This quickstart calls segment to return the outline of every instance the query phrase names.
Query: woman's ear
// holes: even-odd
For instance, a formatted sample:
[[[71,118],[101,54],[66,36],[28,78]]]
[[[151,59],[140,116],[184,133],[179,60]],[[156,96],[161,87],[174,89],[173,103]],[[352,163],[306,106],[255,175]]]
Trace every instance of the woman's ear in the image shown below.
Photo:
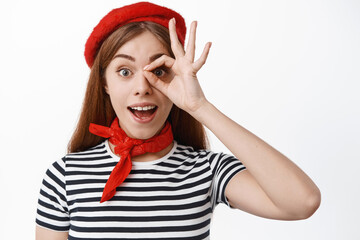
[[[109,95],[109,93],[108,86],[106,84],[104,87],[106,93]]]
[[[105,78],[101,79],[104,81],[102,81],[105,92],[109,95],[109,90],[107,84],[107,82]]]

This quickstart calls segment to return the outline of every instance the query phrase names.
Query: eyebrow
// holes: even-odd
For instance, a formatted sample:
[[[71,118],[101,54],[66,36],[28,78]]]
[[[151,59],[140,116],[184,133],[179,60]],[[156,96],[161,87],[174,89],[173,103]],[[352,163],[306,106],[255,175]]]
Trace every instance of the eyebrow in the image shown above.
[[[164,53],[159,53],[154,55],[150,57],[149,58],[150,62],[152,62],[157,59],[164,55],[167,55]]]
[[[118,54],[116,55],[115,55],[113,59],[118,58],[116,57],[124,58],[133,62],[135,62],[135,58],[129,55],[125,54]],[[164,55],[167,55],[164,53],[160,53],[156,54],[152,56],[149,57],[149,61],[151,62],[159,58]]]
[[[131,61],[135,62],[135,58],[129,55],[125,54],[118,54],[114,56],[113,59],[118,58],[118,57],[127,59]]]

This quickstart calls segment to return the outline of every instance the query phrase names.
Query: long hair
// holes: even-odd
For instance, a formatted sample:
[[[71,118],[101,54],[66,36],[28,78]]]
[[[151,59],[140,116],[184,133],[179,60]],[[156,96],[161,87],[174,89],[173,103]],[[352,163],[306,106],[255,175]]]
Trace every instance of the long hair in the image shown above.
[[[106,80],[105,79],[105,71],[118,49],[128,41],[146,31],[150,32],[156,36],[161,43],[165,46],[172,57],[175,57],[171,49],[171,44],[168,29],[158,24],[151,22],[135,22],[124,25],[112,33],[102,44],[96,55],[90,74],[80,116],[75,130],[68,144],[68,153],[79,152],[95,146],[104,141],[104,138],[95,135],[89,132],[89,124],[93,123],[106,126],[110,126],[116,115],[111,103],[109,95],[105,91]],[[196,150],[201,149],[205,149],[209,146],[204,126],[189,114],[176,106],[174,104],[167,119],[171,124],[175,140],[180,144],[191,146]]]

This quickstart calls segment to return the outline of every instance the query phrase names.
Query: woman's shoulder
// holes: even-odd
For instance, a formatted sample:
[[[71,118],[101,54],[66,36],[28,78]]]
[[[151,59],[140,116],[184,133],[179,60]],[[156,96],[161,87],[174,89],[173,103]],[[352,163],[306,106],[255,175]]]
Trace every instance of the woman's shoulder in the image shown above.
[[[186,156],[192,158],[207,158],[213,155],[222,154],[211,151],[210,149],[194,149],[194,147],[186,145],[180,144],[182,143],[177,143],[176,146],[176,148],[174,152],[174,155],[179,155]]]
[[[236,157],[231,154],[223,152],[217,152],[210,149],[194,149],[193,147],[180,144],[177,144],[176,149],[174,152],[173,156],[181,156],[184,158],[191,158],[202,159],[207,161],[211,164],[215,164],[219,162],[227,162],[232,161],[239,162],[239,161]]]
[[[68,153],[64,155],[56,160],[52,162],[48,168],[48,171],[55,170],[59,170],[57,171],[61,172],[65,171],[67,163],[73,161],[83,161],[91,159],[100,159],[105,157],[109,155],[108,154],[106,147],[105,141],[93,147],[87,149],[83,151],[77,152]]]
[[[108,153],[108,145],[106,144],[106,140],[97,145],[82,151],[76,152],[67,153],[63,158],[65,161],[71,159],[84,159],[96,157],[99,157],[103,155],[107,155]]]

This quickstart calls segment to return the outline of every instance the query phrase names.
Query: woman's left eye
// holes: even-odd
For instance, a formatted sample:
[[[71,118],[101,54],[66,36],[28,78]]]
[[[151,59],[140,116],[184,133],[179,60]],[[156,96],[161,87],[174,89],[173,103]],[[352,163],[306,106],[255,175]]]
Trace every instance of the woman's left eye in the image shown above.
[[[156,68],[153,72],[157,77],[161,77],[166,73],[163,69],[159,68],[157,70]]]
[[[121,76],[126,77],[130,75],[131,73],[129,69],[124,68],[122,69],[121,69],[118,71]]]

